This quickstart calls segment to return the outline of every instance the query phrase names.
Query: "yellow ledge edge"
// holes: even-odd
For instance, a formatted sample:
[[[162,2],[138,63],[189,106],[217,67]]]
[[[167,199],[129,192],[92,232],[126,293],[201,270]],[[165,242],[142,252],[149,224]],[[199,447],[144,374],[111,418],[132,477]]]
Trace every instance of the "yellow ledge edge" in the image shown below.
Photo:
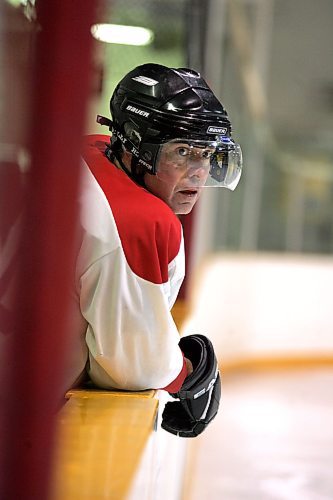
[[[128,391],[114,391],[100,390],[95,388],[93,389],[72,389],[66,393],[66,399],[75,398],[87,398],[94,399],[115,397],[116,398],[122,397],[129,398],[146,398],[150,399],[155,397],[157,392],[156,390],[149,390],[132,392]]]

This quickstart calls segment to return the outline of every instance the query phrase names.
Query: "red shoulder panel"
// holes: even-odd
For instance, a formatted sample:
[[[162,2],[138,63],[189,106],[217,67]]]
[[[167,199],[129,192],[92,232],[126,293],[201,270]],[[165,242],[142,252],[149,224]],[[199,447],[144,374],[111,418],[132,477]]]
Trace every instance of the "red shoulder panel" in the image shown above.
[[[104,193],[112,210],[127,261],[130,267],[135,274],[153,283],[160,284],[168,281],[168,265],[178,254],[181,241],[181,228],[180,221],[168,206],[161,200],[137,184],[122,171],[112,164],[104,155],[106,145],[109,141],[109,137],[102,135],[87,136],[83,156],[88,166]]]

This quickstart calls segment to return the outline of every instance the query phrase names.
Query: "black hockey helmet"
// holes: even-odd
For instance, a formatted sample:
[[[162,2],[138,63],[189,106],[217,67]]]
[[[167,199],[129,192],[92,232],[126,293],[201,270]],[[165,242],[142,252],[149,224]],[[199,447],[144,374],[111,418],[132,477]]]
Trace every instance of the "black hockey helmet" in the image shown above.
[[[108,124],[112,132],[111,149],[116,158],[121,161],[120,153],[123,147],[132,154],[132,174],[137,177],[138,172],[157,173],[157,161],[161,146],[169,141],[188,142],[195,146],[213,143],[219,144],[216,150],[219,154],[219,161],[216,156],[212,157],[210,173],[220,184],[233,189],[226,182],[230,145],[233,149],[235,144],[231,139],[231,125],[226,111],[200,74],[193,70],[185,68],[170,68],[157,64],[149,63],[137,67],[127,74],[116,87],[110,102],[112,121],[98,116],[98,121],[102,124]],[[237,184],[241,173],[241,153],[239,153],[237,172]],[[236,170],[233,165],[233,178]]]

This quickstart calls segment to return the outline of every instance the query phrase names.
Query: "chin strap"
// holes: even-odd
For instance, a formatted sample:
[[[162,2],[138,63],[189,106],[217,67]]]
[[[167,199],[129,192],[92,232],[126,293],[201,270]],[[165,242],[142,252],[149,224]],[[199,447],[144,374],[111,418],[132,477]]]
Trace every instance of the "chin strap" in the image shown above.
[[[104,152],[105,156],[107,157],[110,162],[115,163],[115,159],[119,165],[120,165],[121,169],[125,171],[125,172],[128,176],[132,177],[132,173],[131,172],[126,166],[122,160],[121,155],[116,152],[112,149],[114,145],[115,144],[110,143],[106,144],[106,148]]]
[[[111,142],[107,145],[104,153],[111,163],[116,159],[119,164],[126,174],[131,178],[138,184],[145,187],[144,177],[144,173],[140,174],[137,173],[138,158],[132,152],[131,165],[131,169],[128,168],[124,163],[121,156],[122,147],[124,146],[124,141],[121,140],[117,131],[111,119],[97,114],[96,122],[103,126],[107,126],[112,133]],[[130,142],[127,138],[126,141]]]
[[[132,154],[131,170],[126,166],[122,159],[121,150],[121,142],[117,138],[115,142],[106,144],[106,148],[104,152],[105,155],[111,163],[117,162],[121,168],[133,181],[145,188],[144,175],[138,175],[136,172],[137,159]],[[120,145],[115,147],[117,141]],[[134,167],[133,165],[134,162]]]

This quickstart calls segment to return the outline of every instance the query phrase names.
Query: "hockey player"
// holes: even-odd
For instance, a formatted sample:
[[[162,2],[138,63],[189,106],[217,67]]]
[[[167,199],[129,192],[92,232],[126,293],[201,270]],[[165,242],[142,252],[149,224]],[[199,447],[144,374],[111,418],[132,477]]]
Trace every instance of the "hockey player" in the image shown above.
[[[240,146],[231,138],[231,126],[225,109],[199,74],[189,69],[174,69],[155,64],[145,64],[128,73],[116,87],[110,102],[111,119],[98,116],[99,123],[109,127],[112,134],[87,136],[83,159],[84,176],[80,201],[82,208],[82,235],[76,270],[76,297],[82,320],[81,327],[85,340],[81,363],[88,357],[86,369],[92,382],[100,388],[130,390],[163,389],[178,398],[178,402],[167,403],[163,416],[163,427],[170,432],[186,437],[197,436],[217,414],[220,396],[220,377],[212,344],[204,335],[191,335],[181,339],[170,312],[184,277],[184,251],[181,225],[177,214],[189,214],[206,184],[234,189],[239,181],[242,166]]]

